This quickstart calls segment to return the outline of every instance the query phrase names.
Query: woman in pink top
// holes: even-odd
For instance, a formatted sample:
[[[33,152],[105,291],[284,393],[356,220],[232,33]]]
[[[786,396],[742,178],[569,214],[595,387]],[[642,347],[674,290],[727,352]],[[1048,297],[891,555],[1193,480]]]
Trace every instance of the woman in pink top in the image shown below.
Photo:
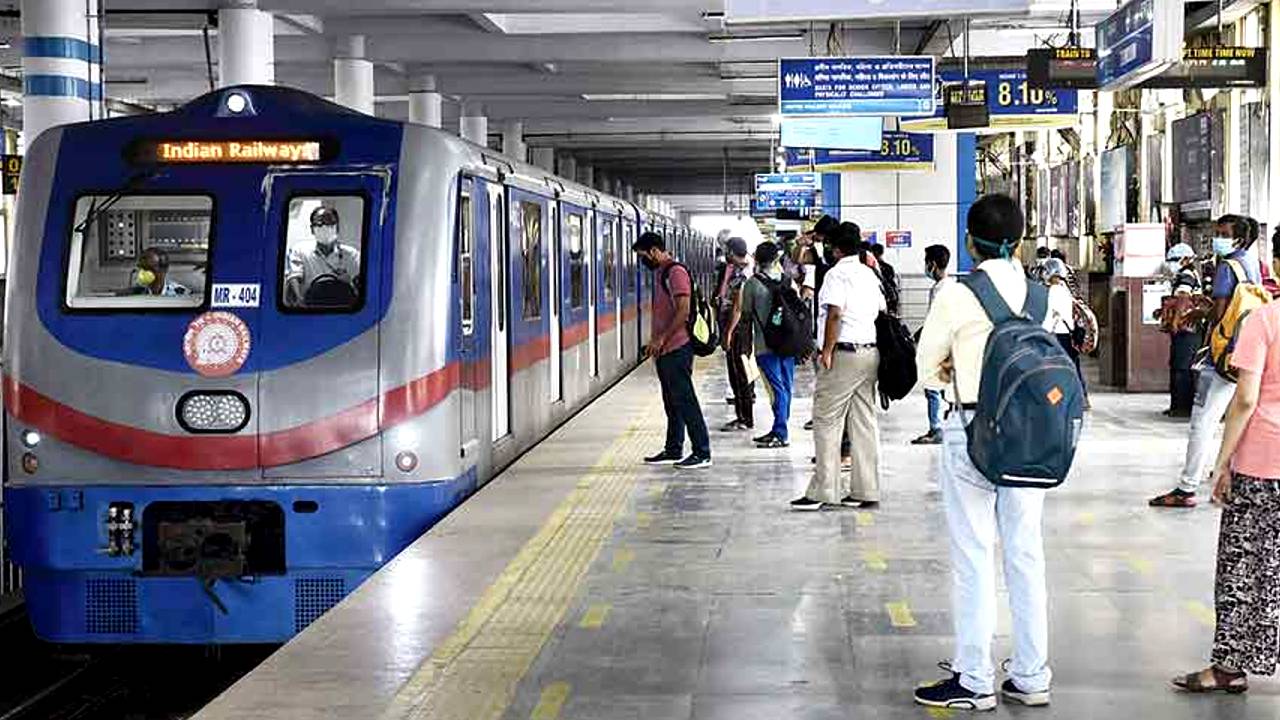
[[[1241,693],[1248,689],[1247,674],[1274,675],[1280,650],[1280,303],[1273,303],[1252,313],[1243,324],[1231,361],[1240,379],[1227,418],[1225,434],[1215,470],[1214,502],[1224,505],[1219,541],[1215,592],[1217,624],[1210,667],[1173,680],[1175,686],[1192,693],[1216,692]],[[1274,244],[1272,268],[1280,276],[1280,244]]]

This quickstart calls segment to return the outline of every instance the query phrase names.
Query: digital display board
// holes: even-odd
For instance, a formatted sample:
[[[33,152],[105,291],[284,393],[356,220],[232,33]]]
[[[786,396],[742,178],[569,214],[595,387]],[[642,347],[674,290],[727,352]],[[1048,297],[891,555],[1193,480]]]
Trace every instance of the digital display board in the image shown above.
[[[782,116],[928,116],[935,112],[935,58],[931,56],[886,56],[882,57],[843,57],[783,58],[779,60],[779,111]]]
[[[1263,48],[1212,46],[1185,49],[1181,60],[1139,86],[1144,89],[1232,88],[1258,88],[1267,86],[1267,50]],[[1051,50],[1032,50],[1027,57],[1029,82],[1034,88],[1097,88],[1097,60],[1090,48],[1063,48]]]
[[[778,210],[803,210],[817,206],[817,193],[820,186],[820,174],[813,172],[756,174],[756,188],[755,209],[760,212],[772,212]]]
[[[238,140],[163,140],[152,143],[149,160],[162,163],[290,163],[317,162],[322,159],[322,143],[317,140],[276,140],[242,139]]]
[[[788,169],[810,169],[822,172],[835,172],[865,170],[931,170],[934,166],[934,137],[930,134],[895,132],[885,132],[879,147],[873,150],[787,149],[786,160]]]
[[[783,118],[781,124],[781,146],[792,148],[822,148],[844,150],[857,150],[874,149],[881,145],[884,123],[882,117],[848,117],[830,118],[824,117],[806,118]]]
[[[23,160],[22,155],[11,154],[2,154],[0,158],[2,165],[3,195],[16,195],[18,190]]]
[[[1093,89],[1097,87],[1097,60],[1094,48],[1068,47],[1067,48],[1037,49],[1029,51],[1027,55],[1028,84],[1034,88],[1071,89]]]

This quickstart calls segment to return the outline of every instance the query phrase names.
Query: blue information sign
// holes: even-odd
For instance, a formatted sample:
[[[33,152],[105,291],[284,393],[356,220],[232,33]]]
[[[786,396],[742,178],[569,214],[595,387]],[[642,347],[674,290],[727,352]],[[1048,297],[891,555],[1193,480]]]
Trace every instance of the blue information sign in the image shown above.
[[[970,71],[970,81],[984,83],[992,128],[1006,129],[1024,127],[1070,126],[1078,122],[1078,92],[1074,90],[1048,90],[1032,86],[1028,81],[1027,70],[1018,69]],[[931,118],[904,120],[900,125],[904,130],[919,131],[945,130],[947,125],[943,108],[939,105],[938,109]],[[948,70],[941,73],[940,92],[942,84],[961,83],[965,79],[962,71]]]
[[[1131,0],[1118,8],[1116,12],[1097,24],[1096,31],[1098,86],[1105,90],[1117,90],[1137,84],[1158,74],[1181,59],[1184,8],[1181,0]]]
[[[816,197],[820,182],[820,175],[812,172],[761,174],[756,175],[756,196],[755,205],[757,210],[767,212],[783,209],[794,210],[805,210],[816,206]]]
[[[935,58],[931,56],[784,58],[779,60],[779,95],[780,113],[784,116],[835,116],[866,115],[889,116],[925,116],[933,114],[935,107]]]
[[[788,169],[810,169],[820,172],[835,172],[861,170],[929,170],[934,166],[934,140],[931,134],[896,132],[888,132],[883,135],[881,146],[874,150],[787,149],[786,161]]]

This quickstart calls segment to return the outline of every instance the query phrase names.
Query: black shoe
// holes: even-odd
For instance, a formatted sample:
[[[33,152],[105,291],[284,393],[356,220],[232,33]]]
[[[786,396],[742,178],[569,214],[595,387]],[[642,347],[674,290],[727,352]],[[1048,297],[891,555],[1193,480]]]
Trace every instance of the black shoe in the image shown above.
[[[664,451],[658,454],[644,458],[644,463],[650,465],[670,465],[678,462],[682,459],[679,454],[672,454]]]
[[[859,509],[877,504],[869,501],[860,500],[851,496],[847,496],[839,501],[839,505],[849,508]]]
[[[777,436],[773,436],[765,441],[756,443],[757,448],[762,449],[772,449],[785,448],[789,446],[789,442]]]
[[[814,421],[811,419],[804,424],[803,429],[807,431],[812,431],[814,427]]]
[[[689,457],[673,464],[675,468],[681,470],[706,469],[712,467],[712,459],[708,456],[700,456],[692,453]]]
[[[960,674],[953,672],[950,677],[919,688],[914,692],[914,699],[917,704],[938,708],[983,711],[990,711],[996,708],[997,702],[994,694],[978,694],[964,688],[960,681]],[[948,669],[947,665],[943,664],[944,669]]]
[[[1016,702],[1026,706],[1039,707],[1050,705],[1050,692],[1048,688],[1035,692],[1026,692],[1017,687],[1012,679],[1006,679],[1001,688],[1001,695],[1008,700]]]
[[[771,440],[777,437],[777,436],[774,432],[770,431],[764,435],[757,437],[753,438],[753,442],[757,443],[757,444]]]
[[[803,497],[798,499],[794,500],[789,503],[791,509],[797,511],[816,511],[821,510],[823,503],[818,501]]]
[[[731,421],[720,428],[722,432],[735,432],[752,428],[742,421],[736,419]]]
[[[734,405],[736,403],[736,399],[737,398],[733,397],[726,396],[725,399],[726,404],[730,405]]]
[[[932,430],[927,433],[911,441],[911,444],[916,445],[936,445],[942,443],[942,436],[940,431],[936,430]]]

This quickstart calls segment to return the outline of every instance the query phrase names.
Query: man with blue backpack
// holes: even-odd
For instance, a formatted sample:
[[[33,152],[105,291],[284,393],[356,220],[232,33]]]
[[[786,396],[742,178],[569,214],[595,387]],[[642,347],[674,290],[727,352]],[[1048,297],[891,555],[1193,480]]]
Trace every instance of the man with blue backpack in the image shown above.
[[[953,572],[953,615],[956,640],[953,660],[942,665],[949,677],[915,690],[916,703],[947,709],[992,710],[997,704],[991,646],[997,623],[995,545],[1000,540],[1013,620],[1014,653],[1000,693],[1008,701],[1037,707],[1050,703],[1046,574],[1042,532],[1044,490],[1062,483],[1071,467],[1082,424],[1084,395],[1075,367],[1055,337],[1042,328],[1048,302],[1046,286],[1028,280],[1014,256],[1025,229],[1018,203],[1004,195],[986,195],[974,204],[968,214],[968,251],[980,263],[976,271],[939,291],[925,322],[917,354],[920,376],[927,388],[951,388],[958,405],[944,422],[939,477],[949,534]]]

